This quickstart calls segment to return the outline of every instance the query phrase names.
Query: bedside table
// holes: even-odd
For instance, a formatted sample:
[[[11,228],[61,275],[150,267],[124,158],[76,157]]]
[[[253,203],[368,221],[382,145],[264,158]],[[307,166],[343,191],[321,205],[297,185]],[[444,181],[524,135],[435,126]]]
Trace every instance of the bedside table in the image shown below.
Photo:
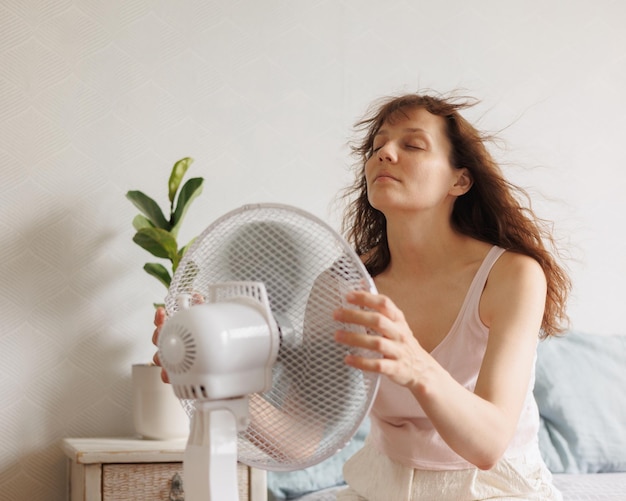
[[[183,465],[182,463],[186,440],[159,441],[128,438],[65,438],[62,443],[63,450],[69,459],[69,481],[70,501],[132,501],[136,500],[167,501],[184,501]],[[266,472],[238,464],[238,472],[240,501],[266,501]]]

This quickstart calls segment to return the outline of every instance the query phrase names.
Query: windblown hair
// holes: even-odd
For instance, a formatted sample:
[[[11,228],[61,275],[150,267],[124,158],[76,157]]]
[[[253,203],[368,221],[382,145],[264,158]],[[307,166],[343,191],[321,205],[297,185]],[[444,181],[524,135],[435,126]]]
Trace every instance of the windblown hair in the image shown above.
[[[451,218],[452,226],[461,233],[482,241],[534,258],[541,265],[547,280],[547,295],[540,337],[556,335],[564,331],[567,324],[566,303],[571,287],[570,279],[546,245],[553,250],[557,248],[549,226],[535,215],[530,206],[530,199],[524,190],[508,182],[486,146],[491,137],[483,134],[461,116],[460,111],[476,103],[467,99],[449,98],[418,94],[409,94],[386,99],[355,125],[356,131],[361,133],[362,139],[350,146],[358,159],[356,166],[358,171],[354,184],[346,190],[345,196],[348,201],[343,221],[344,232],[358,254],[364,256],[366,268],[373,277],[382,272],[391,261],[387,237],[385,216],[369,204],[365,176],[365,163],[372,156],[374,137],[384,123],[392,123],[414,109],[424,109],[430,113],[445,119],[448,138],[451,143],[451,165],[455,168],[467,168],[474,183],[471,189],[455,201]]]

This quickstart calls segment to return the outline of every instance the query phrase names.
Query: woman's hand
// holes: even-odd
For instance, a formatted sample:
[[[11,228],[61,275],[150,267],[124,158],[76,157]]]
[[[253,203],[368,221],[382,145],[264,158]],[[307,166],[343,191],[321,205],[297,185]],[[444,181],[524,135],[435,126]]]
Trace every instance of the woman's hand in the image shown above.
[[[161,329],[165,321],[166,317],[166,310],[162,307],[158,307],[155,312],[154,323],[156,327],[153,333],[152,339],[152,343],[156,346],[158,346],[158,340]],[[165,370],[163,368],[161,371],[161,378],[165,383],[169,383],[169,378]],[[156,365],[161,366],[157,351],[153,357],[153,360]]]
[[[433,363],[432,357],[422,348],[412,332],[401,310],[386,296],[362,291],[349,292],[346,298],[347,302],[360,308],[340,308],[335,311],[333,317],[340,322],[358,325],[379,334],[379,336],[342,330],[336,331],[335,340],[344,345],[360,348],[379,353],[383,358],[373,358],[354,355],[347,355],[345,360],[347,364],[355,368],[385,375],[397,384],[413,389],[417,388],[424,373]]]

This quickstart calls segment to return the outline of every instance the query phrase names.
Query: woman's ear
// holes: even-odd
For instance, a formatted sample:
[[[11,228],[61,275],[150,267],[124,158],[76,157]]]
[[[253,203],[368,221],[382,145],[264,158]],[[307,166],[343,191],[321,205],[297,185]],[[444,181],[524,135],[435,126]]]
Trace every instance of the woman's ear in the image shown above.
[[[461,196],[469,191],[473,184],[473,180],[471,174],[467,168],[461,168],[456,171],[456,180],[450,192],[451,195],[457,196]]]

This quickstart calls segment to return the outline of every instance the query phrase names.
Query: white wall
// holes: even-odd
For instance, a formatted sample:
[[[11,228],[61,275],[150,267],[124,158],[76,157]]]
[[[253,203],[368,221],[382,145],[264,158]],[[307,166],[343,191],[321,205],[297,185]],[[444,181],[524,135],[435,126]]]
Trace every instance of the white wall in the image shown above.
[[[0,0],[0,347],[0,495],[1,499],[64,500],[65,464],[58,443],[65,436],[106,436],[131,434],[129,365],[151,359],[152,301],[161,299],[165,290],[140,269],[149,256],[131,242],[134,209],[123,196],[128,189],[141,189],[165,202],[165,182],[172,162],[186,155],[197,159],[190,173],[206,177],[206,190],[190,211],[183,237],[192,237],[220,214],[247,202],[272,201],[298,205],[336,224],[339,215],[328,208],[347,178],[349,128],[373,97],[425,87],[446,91],[460,87],[483,102],[468,115],[486,129],[501,131],[507,146],[496,153],[507,162],[507,174],[534,194],[539,215],[556,220],[556,230],[569,254],[575,289],[570,310],[574,328],[600,334],[624,333],[622,318],[625,301],[626,255],[624,212],[626,101],[626,4],[620,0],[429,1],[373,0],[185,0]]]

